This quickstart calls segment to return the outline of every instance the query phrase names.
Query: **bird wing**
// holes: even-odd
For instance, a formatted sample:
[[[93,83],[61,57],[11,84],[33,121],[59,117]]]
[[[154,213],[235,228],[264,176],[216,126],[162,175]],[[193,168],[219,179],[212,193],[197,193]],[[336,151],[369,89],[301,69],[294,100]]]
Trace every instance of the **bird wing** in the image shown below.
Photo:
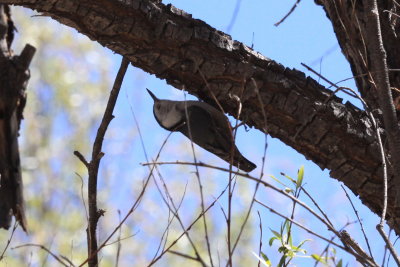
[[[181,132],[199,146],[214,154],[227,162],[231,162],[232,153],[233,151],[233,165],[238,166],[243,170],[248,172],[254,169],[257,166],[245,158],[240,152],[234,143],[231,128],[228,120],[223,113],[209,106],[202,106],[203,103],[196,103],[198,104],[186,105],[187,111],[185,123],[176,129]]]
[[[203,107],[200,105],[191,104],[193,105],[187,105],[187,113],[186,124],[177,129],[177,130],[181,132],[195,143],[203,148],[225,159],[227,152],[228,154],[233,143],[230,129],[228,125],[229,122],[223,114],[216,110],[211,109],[209,106]]]

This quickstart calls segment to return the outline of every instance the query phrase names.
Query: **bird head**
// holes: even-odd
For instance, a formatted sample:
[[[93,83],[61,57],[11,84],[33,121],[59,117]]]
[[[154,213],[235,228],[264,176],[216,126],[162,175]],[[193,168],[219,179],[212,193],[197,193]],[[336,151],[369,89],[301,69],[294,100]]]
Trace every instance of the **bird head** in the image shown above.
[[[158,99],[148,88],[147,90],[148,92],[153,99],[154,101],[153,112],[156,119],[159,124],[159,125],[168,130],[172,130],[182,119],[183,114],[177,110],[177,101],[163,100]]]

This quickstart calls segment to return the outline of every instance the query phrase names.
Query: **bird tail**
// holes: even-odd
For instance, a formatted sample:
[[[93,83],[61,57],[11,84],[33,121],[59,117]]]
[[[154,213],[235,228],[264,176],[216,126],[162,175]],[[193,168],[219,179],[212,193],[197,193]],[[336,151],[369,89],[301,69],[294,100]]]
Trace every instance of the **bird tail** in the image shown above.
[[[235,150],[232,165],[237,167],[241,170],[246,171],[244,172],[249,172],[253,170],[257,167],[254,163],[250,161],[241,154],[237,148],[235,148]],[[229,163],[231,162],[231,158],[230,154],[223,153],[225,154],[223,155],[218,155],[227,162]]]
[[[239,154],[234,161],[234,165],[238,167],[240,169],[246,172],[249,172],[253,170],[257,167],[254,163],[250,161],[243,156]]]

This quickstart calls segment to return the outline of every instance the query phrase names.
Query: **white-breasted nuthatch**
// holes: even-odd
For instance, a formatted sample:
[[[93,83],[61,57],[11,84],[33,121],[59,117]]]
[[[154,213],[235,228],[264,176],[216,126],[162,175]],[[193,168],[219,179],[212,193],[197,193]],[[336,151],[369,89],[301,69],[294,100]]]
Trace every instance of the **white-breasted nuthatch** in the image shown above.
[[[244,171],[249,172],[256,168],[256,165],[245,158],[239,151],[234,142],[231,127],[227,118],[223,113],[207,103],[198,101],[181,101],[161,100],[156,97],[151,91],[147,89],[154,101],[153,113],[160,126],[169,131],[179,131],[194,142],[196,144],[219,157],[229,163],[233,151],[233,165]]]

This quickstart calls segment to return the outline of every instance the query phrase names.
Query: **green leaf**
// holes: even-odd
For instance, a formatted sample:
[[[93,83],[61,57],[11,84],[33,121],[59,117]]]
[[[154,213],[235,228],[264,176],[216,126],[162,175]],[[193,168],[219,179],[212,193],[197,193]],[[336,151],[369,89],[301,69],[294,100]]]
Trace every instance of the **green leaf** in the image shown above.
[[[272,265],[271,261],[268,258],[263,252],[260,252],[263,258],[261,258],[254,252],[252,252],[255,257],[264,265],[268,267],[271,267]]]
[[[273,175],[269,175],[271,178],[280,184],[286,187],[288,186],[282,182],[277,178]]]
[[[304,175],[304,166],[302,165],[298,171],[298,175],[296,185],[297,188],[301,187],[303,181]]]
[[[288,194],[293,192],[293,189],[287,187],[283,190],[287,193],[288,193]]]
[[[282,235],[276,231],[271,229],[269,230],[280,240],[282,237]]]
[[[301,248],[302,245],[309,241],[311,241],[311,239],[308,239],[301,241],[299,245],[298,244],[298,248]]]
[[[282,256],[277,266],[277,267],[281,267],[284,266],[286,258],[285,254],[284,256]]]
[[[272,237],[271,239],[270,237],[269,244],[271,247],[272,245],[275,239],[276,240],[280,240],[276,237]]]
[[[289,239],[288,242],[291,247],[293,246],[292,237],[292,235],[289,235]],[[289,227],[288,230],[289,232]]]
[[[323,264],[327,264],[326,258],[324,257],[319,256],[321,255],[316,254],[312,254],[311,257],[316,260],[316,261],[321,263]]]
[[[296,181],[292,178],[289,176],[285,174],[283,174],[283,176],[295,184],[296,184]]]
[[[261,252],[260,253],[263,258],[265,262],[269,263],[269,266],[273,265],[271,263],[271,262],[265,253]]]
[[[341,258],[336,266],[337,267],[342,267],[343,263]]]

